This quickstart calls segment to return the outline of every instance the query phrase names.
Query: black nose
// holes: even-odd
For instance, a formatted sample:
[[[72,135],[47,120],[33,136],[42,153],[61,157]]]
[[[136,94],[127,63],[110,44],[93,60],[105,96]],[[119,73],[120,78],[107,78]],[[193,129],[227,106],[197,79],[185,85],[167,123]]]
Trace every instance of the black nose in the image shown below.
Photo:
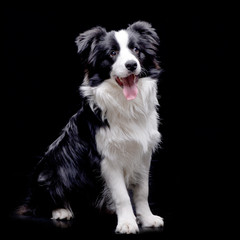
[[[133,60],[130,60],[126,62],[125,65],[128,70],[133,72],[137,67],[137,62]]]

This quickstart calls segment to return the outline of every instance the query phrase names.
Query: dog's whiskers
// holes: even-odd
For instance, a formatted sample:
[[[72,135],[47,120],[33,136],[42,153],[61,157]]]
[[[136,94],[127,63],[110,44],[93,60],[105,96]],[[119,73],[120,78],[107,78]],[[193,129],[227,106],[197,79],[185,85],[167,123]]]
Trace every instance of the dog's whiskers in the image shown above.
[[[143,67],[142,67],[140,75],[142,77],[147,77],[147,70]]]

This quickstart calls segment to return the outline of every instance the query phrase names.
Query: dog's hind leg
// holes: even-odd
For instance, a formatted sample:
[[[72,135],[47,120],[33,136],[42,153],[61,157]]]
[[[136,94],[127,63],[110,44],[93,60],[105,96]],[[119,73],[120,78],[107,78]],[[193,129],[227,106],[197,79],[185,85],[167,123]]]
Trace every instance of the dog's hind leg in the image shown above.
[[[57,219],[64,220],[62,219],[71,220],[69,219],[73,218],[73,213],[68,209],[62,208],[58,208],[60,209],[56,209],[52,211],[52,219]]]
[[[69,220],[73,218],[74,216],[71,208],[69,204],[65,204],[64,208],[58,208],[53,210],[52,213],[52,218],[50,219],[57,219],[62,220],[64,219]]]

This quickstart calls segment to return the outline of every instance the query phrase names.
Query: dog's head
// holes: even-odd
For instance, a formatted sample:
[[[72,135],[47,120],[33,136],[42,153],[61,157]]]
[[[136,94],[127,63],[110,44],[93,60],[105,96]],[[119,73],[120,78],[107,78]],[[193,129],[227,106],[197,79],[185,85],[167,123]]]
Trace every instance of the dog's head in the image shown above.
[[[89,85],[93,87],[97,86],[106,80],[110,79],[116,82],[119,87],[123,88],[124,97],[129,100],[134,99],[137,95],[138,90],[137,83],[139,78],[149,76],[155,78],[157,78],[160,71],[157,60],[157,51],[159,43],[159,39],[155,31],[149,23],[140,21],[134,23],[124,30],[107,32],[103,27],[97,27],[93,28],[79,35],[76,40],[77,47],[83,63],[85,66],[87,76],[88,74]]]

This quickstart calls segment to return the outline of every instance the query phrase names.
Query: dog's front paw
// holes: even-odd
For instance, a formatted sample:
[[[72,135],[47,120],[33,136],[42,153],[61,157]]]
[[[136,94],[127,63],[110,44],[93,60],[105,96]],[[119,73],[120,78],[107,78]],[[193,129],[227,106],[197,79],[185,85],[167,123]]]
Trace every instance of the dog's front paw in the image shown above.
[[[164,225],[163,217],[162,219],[160,216],[154,215],[150,214],[152,215],[142,216],[138,216],[137,221],[138,219],[138,221],[142,226],[143,227],[163,227]]]
[[[64,219],[71,220],[69,219],[73,218],[73,214],[70,210],[62,208],[61,209],[57,209],[52,211],[52,219],[60,219],[60,220]]]
[[[135,234],[139,232],[139,229],[137,224],[135,220],[129,221],[131,220],[126,220],[124,221],[120,221],[117,226],[116,229],[116,233],[125,234]]]

